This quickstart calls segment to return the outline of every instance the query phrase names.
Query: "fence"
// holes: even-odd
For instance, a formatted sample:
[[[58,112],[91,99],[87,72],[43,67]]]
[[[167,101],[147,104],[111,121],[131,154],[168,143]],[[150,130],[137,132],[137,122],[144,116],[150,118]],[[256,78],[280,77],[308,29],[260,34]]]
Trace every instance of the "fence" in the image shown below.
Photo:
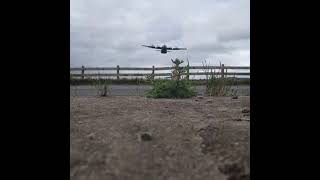
[[[173,67],[156,67],[152,66],[151,68],[137,67],[120,67],[118,64],[117,67],[85,67],[83,66],[79,68],[70,68],[70,74],[74,77],[78,77],[82,79],[83,79],[87,77],[117,77],[118,80],[122,76],[126,76],[124,77],[133,76],[133,77],[140,76],[148,76],[152,75],[153,77],[162,76],[171,76],[171,73],[155,73],[155,71],[167,70],[171,70],[175,68]],[[203,70],[206,72],[189,72],[189,75],[207,75],[209,74],[211,70],[216,71],[215,75],[220,75],[221,77],[234,76],[234,77],[241,76],[250,76],[250,72],[228,72],[229,69],[234,70],[250,70],[250,66],[224,66],[224,63],[220,66],[189,66],[190,70],[194,69]],[[120,70],[133,71],[148,71],[151,73],[120,73]],[[100,71],[104,71],[106,70],[112,70],[117,72],[115,73],[86,73],[84,72]],[[78,73],[73,73],[75,72],[80,72]]]

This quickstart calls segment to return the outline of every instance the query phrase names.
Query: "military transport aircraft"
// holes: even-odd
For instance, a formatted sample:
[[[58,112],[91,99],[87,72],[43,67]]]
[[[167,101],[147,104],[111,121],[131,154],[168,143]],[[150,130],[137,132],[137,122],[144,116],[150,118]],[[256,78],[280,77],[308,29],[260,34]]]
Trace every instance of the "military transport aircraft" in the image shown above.
[[[167,54],[165,53],[170,52],[172,52],[167,50],[187,50],[187,48],[180,48],[176,47],[172,48],[173,47],[168,47],[165,45],[161,46],[157,46],[151,45],[152,46],[142,45],[142,46],[150,48],[159,49],[161,49],[157,51],[161,51],[162,54]]]

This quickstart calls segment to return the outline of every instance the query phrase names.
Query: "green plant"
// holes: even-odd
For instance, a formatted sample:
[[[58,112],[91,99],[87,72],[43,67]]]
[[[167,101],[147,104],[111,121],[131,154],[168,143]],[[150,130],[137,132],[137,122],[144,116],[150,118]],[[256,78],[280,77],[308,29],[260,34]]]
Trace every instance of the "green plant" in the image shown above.
[[[209,64],[206,63],[206,60],[204,64],[203,62],[203,68],[205,72],[206,76],[206,90],[205,94],[208,96],[236,96],[237,94],[237,89],[233,89],[230,87],[236,85],[237,81],[235,77],[233,78],[222,77],[221,72],[220,73],[220,74],[215,71],[216,70],[212,71],[210,68]],[[220,69],[222,67],[220,62]],[[209,73],[209,69],[211,70]]]
[[[109,85],[111,84],[111,80],[100,78],[100,76],[97,77],[99,78],[95,81],[92,81],[96,84],[94,84],[97,90],[97,95],[103,97],[109,96],[110,94],[110,87]]]
[[[179,60],[177,57],[173,62],[172,58],[171,60],[174,65],[173,64],[172,79],[175,80],[176,80],[177,84],[180,80],[182,75],[183,74],[187,71],[187,67],[180,67],[180,63],[181,65],[184,61],[183,60]]]
[[[189,82],[185,80],[181,80],[178,84],[174,81],[170,80],[166,80],[162,81],[158,81],[154,83],[153,87],[154,88],[146,93],[147,97],[158,98],[187,98],[192,97],[196,95],[196,93],[194,89]]]
[[[238,96],[238,82],[234,74],[234,77],[230,79],[231,83],[231,85],[235,87],[235,89],[231,89],[230,94],[230,95],[234,97],[234,96]]]
[[[189,73],[190,68],[188,59],[187,58],[188,63],[186,69],[186,79],[189,80],[189,76],[190,72]]]
[[[185,61],[177,59],[173,60],[171,60],[173,64],[174,64],[172,73],[171,80],[162,80],[152,81],[153,88],[149,91],[147,91],[146,95],[147,97],[158,98],[187,98],[192,97],[196,95],[196,91],[195,90],[187,79],[183,79],[182,76],[186,71],[188,69],[179,66]]]

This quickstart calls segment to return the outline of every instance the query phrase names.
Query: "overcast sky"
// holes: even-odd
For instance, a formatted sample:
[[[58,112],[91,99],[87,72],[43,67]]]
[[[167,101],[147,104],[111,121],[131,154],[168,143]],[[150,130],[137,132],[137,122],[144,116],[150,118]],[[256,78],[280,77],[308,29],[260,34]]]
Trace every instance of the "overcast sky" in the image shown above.
[[[170,59],[179,58],[185,59],[188,57],[191,65],[201,65],[204,60],[213,65],[218,65],[220,61],[226,65],[239,65],[250,66],[250,0],[244,0],[147,0],[70,0],[70,67],[84,66],[91,67],[113,67],[117,65],[129,67],[137,67],[166,66],[171,65]],[[187,47],[188,51],[176,51],[165,54],[161,54],[159,51],[141,46],[142,44],[151,45],[161,45],[165,44],[168,46]]]

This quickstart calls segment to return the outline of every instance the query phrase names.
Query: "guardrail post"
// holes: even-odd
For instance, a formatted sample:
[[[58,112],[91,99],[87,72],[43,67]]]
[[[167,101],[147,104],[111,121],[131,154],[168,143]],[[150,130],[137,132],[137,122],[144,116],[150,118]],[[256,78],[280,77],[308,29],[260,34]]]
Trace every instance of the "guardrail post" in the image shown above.
[[[152,69],[152,79],[154,79],[154,74],[155,68],[153,64]]]
[[[82,65],[81,74],[82,79],[84,79],[84,75],[85,67],[83,66]]]
[[[225,69],[225,75],[227,79],[228,77],[228,72],[226,67]]]
[[[224,64],[222,64],[221,67],[221,77],[224,78]]]
[[[187,72],[186,79],[189,80],[189,72],[190,74],[189,69],[190,69],[189,62],[188,61],[187,70],[186,74]]]
[[[119,73],[120,69],[119,65],[117,65],[117,78],[119,81]]]

